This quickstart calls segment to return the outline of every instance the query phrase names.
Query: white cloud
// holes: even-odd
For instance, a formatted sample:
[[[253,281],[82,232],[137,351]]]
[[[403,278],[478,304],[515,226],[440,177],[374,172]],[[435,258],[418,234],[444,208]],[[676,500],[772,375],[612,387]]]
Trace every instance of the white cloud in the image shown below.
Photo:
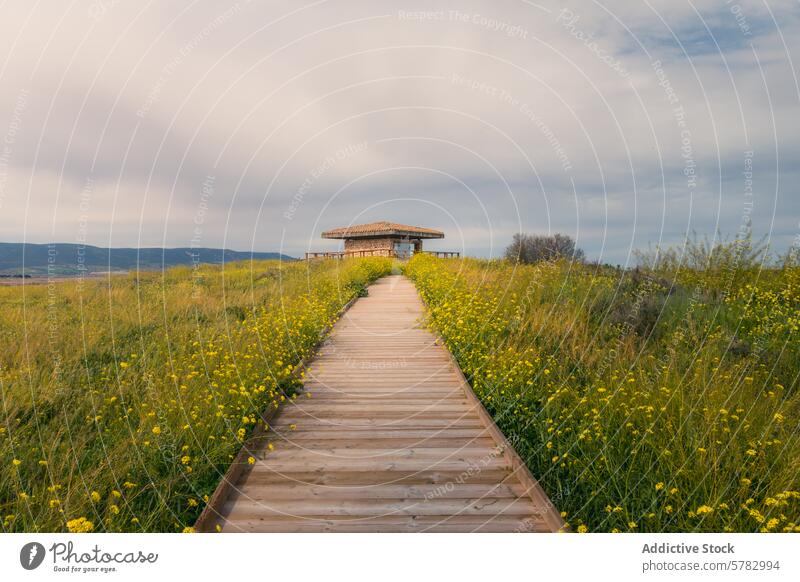
[[[290,254],[319,243],[319,230],[351,222],[355,216],[390,218],[446,228],[449,236],[440,246],[460,246],[459,228],[471,252],[486,254],[501,247],[514,230],[558,228],[578,235],[591,255],[623,262],[631,244],[678,240],[688,228],[737,232],[741,211],[741,170],[745,150],[754,149],[756,192],[753,226],[786,245],[799,227],[786,217],[800,214],[794,185],[798,176],[797,88],[794,66],[800,29],[795,2],[738,1],[736,13],[714,1],[568,3],[575,19],[569,26],[556,3],[470,1],[423,3],[434,17],[412,19],[398,12],[421,9],[386,1],[310,2],[198,2],[188,6],[144,5],[106,0],[80,3],[71,9],[53,0],[38,5],[14,0],[0,26],[0,83],[0,136],[6,132],[21,92],[27,97],[15,138],[0,168],[0,240],[72,240],[82,188],[90,178],[97,189],[88,241],[97,244],[187,244],[205,178],[214,175],[215,189],[203,230],[207,242],[242,249],[273,250],[284,241]],[[684,172],[681,130],[688,130],[698,185],[690,191]],[[359,143],[366,146],[330,165],[296,198],[304,183],[330,157]],[[679,103],[670,103],[651,64],[658,59]],[[679,127],[673,108],[683,105],[687,127]],[[295,199],[291,221],[283,216]]]

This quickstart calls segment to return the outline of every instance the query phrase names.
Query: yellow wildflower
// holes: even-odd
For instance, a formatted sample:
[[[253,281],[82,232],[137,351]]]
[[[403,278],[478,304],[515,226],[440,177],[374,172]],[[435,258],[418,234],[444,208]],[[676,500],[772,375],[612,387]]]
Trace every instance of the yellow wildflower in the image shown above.
[[[89,521],[84,517],[80,517],[67,522],[67,528],[70,533],[87,533],[93,531],[95,525],[90,521]]]

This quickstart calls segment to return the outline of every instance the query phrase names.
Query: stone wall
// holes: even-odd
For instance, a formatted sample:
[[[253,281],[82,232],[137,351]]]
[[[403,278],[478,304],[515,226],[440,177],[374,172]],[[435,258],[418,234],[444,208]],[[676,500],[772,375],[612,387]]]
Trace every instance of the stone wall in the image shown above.
[[[344,249],[346,252],[357,251],[367,251],[386,250],[388,251],[393,249],[394,239],[388,238],[376,238],[374,239],[346,239]]]
[[[386,237],[383,238],[345,239],[344,253],[359,253],[363,252],[372,255],[389,256],[393,255],[395,242],[409,242],[413,243],[415,252],[422,251],[422,241],[418,239],[407,239],[396,237]]]

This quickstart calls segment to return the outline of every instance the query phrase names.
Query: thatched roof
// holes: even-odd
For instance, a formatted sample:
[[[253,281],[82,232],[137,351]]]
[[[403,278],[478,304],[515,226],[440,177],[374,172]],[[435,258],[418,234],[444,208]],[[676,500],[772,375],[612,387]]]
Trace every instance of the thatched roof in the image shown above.
[[[322,238],[337,239],[366,238],[384,236],[396,236],[426,239],[444,238],[444,233],[437,230],[383,221],[368,224],[354,225],[334,229],[326,231],[321,234]]]

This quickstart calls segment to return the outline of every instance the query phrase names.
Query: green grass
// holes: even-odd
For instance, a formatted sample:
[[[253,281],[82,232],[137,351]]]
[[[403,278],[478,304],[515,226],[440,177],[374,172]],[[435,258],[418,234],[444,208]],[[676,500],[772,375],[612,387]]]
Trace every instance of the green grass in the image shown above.
[[[241,444],[266,410],[291,397],[298,382],[293,368],[308,355],[346,302],[362,294],[368,283],[390,271],[391,262],[382,258],[308,263],[267,261],[187,268],[45,285],[0,288],[0,521],[4,531],[181,531],[193,523]]]
[[[800,518],[800,397],[798,391],[800,340],[800,268],[789,266],[765,269],[734,254],[713,264],[701,256],[688,268],[669,254],[636,271],[556,262],[523,267],[502,261],[442,260],[419,255],[404,267],[428,304],[430,321],[453,351],[474,389],[575,531],[797,531]],[[393,268],[387,259],[310,262],[260,262],[171,269],[165,272],[0,289],[0,521],[5,531],[181,531],[191,526],[243,442],[267,410],[294,396],[298,381],[295,371],[348,300],[365,294],[367,285]]]
[[[800,399],[798,392],[800,340],[800,269],[792,267],[761,269],[755,263],[726,261],[688,269],[675,261],[633,271],[561,262],[524,266],[498,261],[446,261],[418,255],[405,267],[429,307],[431,324],[440,332],[479,396],[575,531],[798,531],[800,527]]]

